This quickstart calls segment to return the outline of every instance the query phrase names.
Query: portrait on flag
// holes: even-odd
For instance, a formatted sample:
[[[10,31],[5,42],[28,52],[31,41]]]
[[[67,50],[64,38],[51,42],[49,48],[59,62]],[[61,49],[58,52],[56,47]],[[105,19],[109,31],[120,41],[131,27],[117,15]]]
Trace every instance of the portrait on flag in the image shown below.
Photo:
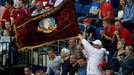
[[[39,21],[38,31],[40,31],[46,33],[50,33],[56,30],[57,26],[56,22],[55,24],[55,19],[51,17],[46,17],[48,18],[44,18]]]

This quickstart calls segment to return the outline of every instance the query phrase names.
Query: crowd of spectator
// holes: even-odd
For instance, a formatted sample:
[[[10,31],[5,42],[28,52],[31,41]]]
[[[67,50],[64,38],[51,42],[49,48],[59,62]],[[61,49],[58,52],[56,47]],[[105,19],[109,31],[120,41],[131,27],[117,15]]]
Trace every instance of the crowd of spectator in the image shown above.
[[[131,74],[134,75],[134,39],[131,34],[134,34],[134,4],[133,0],[74,0],[74,5],[75,5],[78,22],[81,31],[81,35],[80,33],[77,38],[69,39],[68,42],[69,46],[66,48],[62,48],[59,55],[58,56],[53,48],[49,48],[47,53],[49,58],[48,61],[47,71],[45,72],[38,70],[35,75],[43,74],[41,75],[127,75]],[[0,32],[1,42],[11,42],[12,51],[16,50],[17,46],[16,45],[15,37],[15,33],[13,29],[13,25],[16,20],[24,16],[35,16],[44,13],[48,11],[52,8],[57,6],[57,3],[59,3],[63,0],[31,0],[33,1],[25,0],[6,0],[4,3],[4,0],[0,0]],[[31,75],[31,68],[29,67],[24,67],[24,73],[30,73],[25,75]],[[4,62],[3,65],[5,65],[7,61],[5,59],[7,58],[6,51],[5,54],[3,58]],[[6,50],[7,48],[2,47]],[[81,5],[81,9],[80,7],[79,5]],[[1,50],[2,52],[2,48],[0,48]]]

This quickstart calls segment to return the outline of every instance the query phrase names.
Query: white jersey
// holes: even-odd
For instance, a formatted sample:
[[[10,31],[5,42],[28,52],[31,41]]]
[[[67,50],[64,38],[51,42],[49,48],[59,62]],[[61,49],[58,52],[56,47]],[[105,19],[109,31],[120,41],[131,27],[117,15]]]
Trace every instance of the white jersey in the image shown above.
[[[89,43],[89,42],[84,39],[83,38],[82,43],[83,45],[85,49],[84,49],[87,53],[85,54],[89,54],[85,56],[89,56],[86,58],[88,59],[87,64],[87,75],[93,74],[94,75],[102,75],[102,73],[99,67],[99,63],[100,65],[103,60],[104,52],[104,50],[95,48],[90,44]]]

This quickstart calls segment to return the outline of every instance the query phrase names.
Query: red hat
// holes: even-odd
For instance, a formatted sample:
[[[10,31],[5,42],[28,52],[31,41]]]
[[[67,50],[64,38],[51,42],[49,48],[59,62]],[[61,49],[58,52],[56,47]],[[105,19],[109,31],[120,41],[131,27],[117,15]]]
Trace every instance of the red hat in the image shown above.
[[[89,18],[85,18],[84,21],[84,22],[91,23],[93,21]]]

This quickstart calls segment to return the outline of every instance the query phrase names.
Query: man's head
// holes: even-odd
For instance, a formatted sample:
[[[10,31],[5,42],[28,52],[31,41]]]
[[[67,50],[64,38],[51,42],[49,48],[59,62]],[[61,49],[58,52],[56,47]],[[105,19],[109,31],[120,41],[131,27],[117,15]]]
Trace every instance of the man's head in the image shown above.
[[[11,22],[9,21],[5,21],[5,27],[8,31],[11,27]]]
[[[70,62],[71,64],[75,64],[77,62],[78,58],[79,57],[75,54],[72,54],[70,57]]]
[[[117,20],[115,23],[115,28],[116,30],[120,30],[121,29],[123,25],[122,25],[121,21]]]
[[[63,59],[69,56],[70,55],[70,51],[66,48],[62,48],[61,50],[61,54],[60,54]]]
[[[17,8],[21,8],[23,5],[22,1],[18,1],[15,5],[14,7]]]
[[[13,0],[7,0],[5,6],[7,8],[9,8],[13,6],[14,4]]]
[[[69,42],[69,47],[71,48],[75,48],[76,46],[76,39],[75,38],[73,39],[69,39],[68,44]]]
[[[78,60],[78,62],[80,66],[81,67],[85,66],[87,62],[86,63],[86,58],[84,57],[80,57]]]
[[[24,71],[25,75],[31,75],[32,71],[31,67],[27,65],[24,67]]]
[[[90,25],[92,21],[90,18],[85,18],[84,21],[83,21],[86,26],[90,26]]]
[[[102,42],[100,40],[96,40],[94,41],[93,42],[93,47],[99,49],[102,47]]]
[[[9,31],[8,30],[4,30],[3,33],[4,36],[9,36]]]
[[[54,52],[53,48],[49,47],[48,50],[47,54],[48,54],[49,59],[51,59],[55,57],[55,50]]]
[[[43,6],[42,2],[41,1],[37,1],[36,6],[37,11],[38,10],[42,10]]]
[[[104,19],[102,22],[102,24],[104,28],[104,29],[108,29],[108,28],[111,24],[111,23],[110,19]]]

